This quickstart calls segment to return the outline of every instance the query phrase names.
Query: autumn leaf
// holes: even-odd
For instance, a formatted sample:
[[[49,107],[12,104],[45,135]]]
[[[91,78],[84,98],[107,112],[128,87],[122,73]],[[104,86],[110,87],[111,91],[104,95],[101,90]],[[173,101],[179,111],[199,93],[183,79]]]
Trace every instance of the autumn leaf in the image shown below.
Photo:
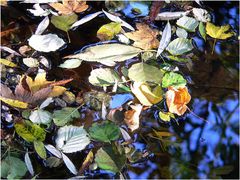
[[[12,67],[16,67],[18,66],[14,63],[6,59],[4,59],[0,58],[0,64],[2,64],[6,66]]]
[[[123,34],[134,41],[134,44],[132,44],[136,47],[143,48],[141,49],[147,50],[151,49],[158,48],[159,44],[159,41],[157,40],[157,36],[159,33],[159,31],[155,29],[151,29],[148,25],[141,23],[137,23],[136,26],[138,30],[133,32],[130,32]]]
[[[86,1],[76,0],[62,0],[62,3],[51,3],[50,6],[54,8],[59,14],[67,15],[73,13],[73,12],[78,13],[80,13],[86,10],[87,10],[88,6],[86,3]]]
[[[86,170],[92,162],[94,157],[94,155],[92,151],[92,149],[88,154],[83,163],[80,169],[79,170],[79,174],[83,174],[84,170]]]
[[[186,104],[188,104],[190,102],[191,98],[190,94],[188,93],[188,89],[185,87],[179,87],[178,89],[171,86],[169,88],[168,86],[168,91],[166,93],[166,100],[169,111],[169,112],[174,113],[180,116],[184,114],[186,112],[187,108]]]
[[[130,127],[131,131],[133,131],[139,128],[140,115],[142,110],[143,106],[139,104],[134,104],[136,105],[130,105],[130,106],[132,109],[125,112],[124,115],[124,120],[128,127],[129,129]]]
[[[207,22],[206,25],[206,33],[213,38],[218,39],[226,39],[233,36],[234,34],[234,32],[230,31],[231,32],[227,32],[230,30],[230,25],[219,26],[215,26],[215,25],[209,22]]]
[[[97,32],[97,37],[102,41],[110,40],[117,34],[121,31],[121,24],[116,22],[113,22],[106,24],[100,27],[100,28]]]
[[[0,96],[0,100],[9,105],[15,107],[24,109],[28,107],[28,103],[27,103],[20,101],[12,99],[1,97]]]

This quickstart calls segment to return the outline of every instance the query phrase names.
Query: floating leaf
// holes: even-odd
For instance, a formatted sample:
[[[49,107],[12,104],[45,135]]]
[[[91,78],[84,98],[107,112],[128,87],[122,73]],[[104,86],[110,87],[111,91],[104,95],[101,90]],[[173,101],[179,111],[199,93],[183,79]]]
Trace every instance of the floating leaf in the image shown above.
[[[79,67],[81,65],[82,61],[83,60],[75,59],[71,59],[67,60],[62,64],[59,65],[59,67],[68,69],[75,68]]]
[[[44,146],[46,147],[45,148],[55,156],[61,159],[62,157],[62,155],[60,151],[53,146],[49,144]]]
[[[198,25],[198,21],[195,19],[191,17],[185,16],[181,17],[179,20],[178,19],[176,24],[180,27],[186,30],[191,32],[195,32],[195,30]]]
[[[151,82],[155,83],[160,84],[162,80],[162,74],[161,70],[154,66],[146,64],[147,63],[136,63],[130,67],[128,71],[128,75],[130,79],[136,82],[140,82],[142,83],[147,82]]]
[[[162,81],[162,87],[164,88],[168,88],[166,87],[172,86],[177,88],[183,86],[185,86],[187,82],[182,75],[174,72],[168,72],[164,74]]]
[[[105,146],[101,148],[100,148],[97,152],[95,156],[95,161],[100,168],[102,169],[111,171],[115,173],[120,172],[124,166],[126,162],[126,158],[125,154],[124,154],[122,149],[119,149],[119,150],[115,147],[109,146]]]
[[[89,82],[94,85],[97,86],[110,86],[115,84],[115,82],[121,81],[119,76],[118,75],[113,69],[107,68],[100,68],[92,70],[90,75],[89,78]]]
[[[55,110],[53,114],[53,119],[54,123],[58,126],[63,126],[72,121],[73,121],[74,118],[80,118],[80,115],[78,111],[78,108],[66,107],[60,110]]]
[[[142,105],[138,104],[134,104],[136,105],[130,105],[130,106],[132,109],[125,112],[124,115],[124,120],[128,127],[129,129],[130,127],[131,131],[133,131],[139,128],[140,115],[142,111]]]
[[[49,24],[49,19],[47,15],[40,23],[37,28],[35,32],[35,34],[40,35],[46,30]]]
[[[206,27],[206,33],[213,38],[218,39],[226,39],[233,36],[234,34],[234,32],[230,31],[231,32],[227,32],[230,30],[230,25],[219,26],[215,26],[215,25],[209,22],[207,22]]]
[[[0,58],[0,64],[2,64],[6,66],[12,67],[16,67],[18,66],[14,63],[6,59],[4,59]]]
[[[206,41],[206,30],[205,26],[201,21],[199,24],[199,30],[200,34],[205,41]]]
[[[30,58],[32,57],[28,58],[23,58],[23,63],[27,66],[32,68],[33,67],[38,67],[39,65],[39,61],[35,58]]]
[[[116,34],[120,33],[121,29],[121,25],[120,23],[112,22],[107,24],[106,24],[100,27],[100,28],[97,32],[97,37],[102,41],[111,40]]]
[[[165,27],[162,34],[162,39],[161,37],[160,43],[158,48],[156,57],[157,57],[162,53],[169,43],[171,39],[171,26],[169,22],[168,22]]]
[[[83,174],[84,170],[92,163],[94,156],[92,150],[90,151],[89,152],[84,161],[82,164],[81,168],[79,170],[79,174]]]
[[[159,42],[157,38],[157,36],[159,33],[159,31],[155,29],[151,29],[147,24],[141,23],[137,23],[136,26],[138,30],[133,32],[129,32],[124,34],[127,38],[132,39],[134,42],[133,46],[141,48],[145,50],[153,49],[158,47],[159,46]]]
[[[57,148],[63,152],[68,153],[70,153],[80,151],[84,149],[90,142],[90,140],[87,135],[88,135],[86,131],[84,130],[83,126],[81,127],[74,126],[70,125],[71,126],[65,126],[60,128],[58,131],[56,140],[55,140]]]
[[[188,34],[186,30],[178,27],[176,31],[177,36],[180,38],[187,38]]]
[[[24,122],[20,123],[18,123],[14,124],[15,129],[16,133],[20,136],[25,140],[29,142],[32,142],[36,140],[43,141],[45,140],[46,132],[39,126],[35,124],[34,124],[30,121],[25,120]]]
[[[207,10],[199,8],[193,8],[192,11],[194,16],[198,21],[206,23],[206,22],[211,21],[211,17]]]
[[[27,103],[17,100],[12,99],[1,97],[0,96],[0,100],[9,105],[15,107],[25,109],[28,107],[28,103]]]
[[[68,15],[54,16],[51,17],[51,23],[57,28],[66,32],[71,28],[71,25],[77,21],[78,17],[77,15],[73,13],[73,14]]]
[[[112,122],[108,120],[106,120],[100,123],[98,122],[92,124],[92,125],[89,129],[89,133],[90,137],[97,141],[105,142],[109,142],[114,141],[118,139],[120,135],[120,131],[119,127]]]
[[[34,143],[34,148],[37,153],[42,159],[46,159],[47,156],[45,147],[44,146],[43,142],[35,140],[33,143]]]
[[[185,16],[191,12],[189,11],[185,11],[187,12],[181,11],[183,12],[165,12],[159,13],[155,19],[155,20],[159,21],[157,20],[174,20],[179,18],[183,16]]]
[[[160,111],[159,114],[160,119],[164,121],[169,122],[171,119],[172,117],[174,119],[175,118],[174,114],[173,114],[169,112],[164,112]]]
[[[142,50],[138,48],[126,45],[115,43],[109,43],[111,44],[106,44],[98,45],[87,48],[82,52],[74,55],[67,56],[67,58],[81,59],[82,60],[92,62],[98,62],[108,66],[114,66],[115,64],[115,62],[121,62],[132,58],[138,55]]]
[[[39,3],[35,4],[33,6],[34,9],[26,9],[35,16],[41,16],[39,17],[44,16],[48,16],[50,13],[50,11],[42,9]]]
[[[72,173],[75,175],[78,173],[76,168],[74,164],[72,162],[64,153],[62,153],[62,157],[64,162],[66,166],[71,172]]]
[[[42,124],[48,125],[51,121],[52,119],[52,114],[49,112],[41,109],[37,109],[37,110],[32,111],[30,116],[29,117],[29,118],[33,123]]]
[[[28,38],[29,44],[30,46],[36,50],[42,52],[48,52],[55,51],[62,47],[64,44],[65,46],[65,42],[55,34],[53,34],[49,33],[51,34],[40,35],[36,35],[36,34],[31,36],[29,40]]]
[[[173,55],[181,55],[192,50],[193,48],[192,41],[188,39],[182,38],[177,38],[170,42],[170,43],[167,48],[167,52],[168,51]]]
[[[26,152],[24,158],[25,163],[28,170],[33,177],[34,175],[34,171],[33,166],[31,160],[29,156],[29,154],[30,153]]]

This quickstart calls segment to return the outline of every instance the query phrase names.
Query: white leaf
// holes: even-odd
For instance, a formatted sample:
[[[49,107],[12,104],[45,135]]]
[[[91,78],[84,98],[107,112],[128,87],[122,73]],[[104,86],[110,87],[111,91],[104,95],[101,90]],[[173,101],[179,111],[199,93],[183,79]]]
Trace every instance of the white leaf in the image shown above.
[[[197,20],[194,18],[186,16],[181,17],[180,19],[178,19],[176,24],[180,27],[186,30],[191,32],[195,32],[196,28],[198,25],[199,24]]]
[[[34,171],[31,160],[30,159],[29,154],[27,151],[24,158],[25,162],[26,165],[28,170],[32,176],[34,175]]]
[[[51,13],[49,11],[45,10],[40,7],[40,4],[34,4],[33,7],[35,9],[26,9],[33,14],[35,16],[41,16],[39,17],[43,16],[47,16]],[[37,3],[36,0],[35,3]]]
[[[39,58],[41,63],[45,66],[45,67],[50,68],[49,62],[44,56],[40,56]]]
[[[118,39],[121,43],[127,44],[131,44],[130,43],[129,37],[128,39],[126,36],[122,34],[118,34],[116,35]]]
[[[55,141],[56,143],[56,147],[60,150],[66,153],[70,153],[80,151],[84,149],[90,142],[90,140],[87,133],[84,129],[83,126],[79,127],[70,125],[62,127],[58,130],[57,137]]]
[[[84,16],[83,18],[75,22],[71,27],[71,29],[75,27],[79,26],[87,22],[88,22],[96,17],[102,13],[102,11],[100,11],[98,12]]]
[[[186,15],[190,13],[190,11],[185,11],[187,12],[181,11],[179,12],[165,12],[159,13],[155,19],[156,20],[174,20]]]
[[[128,133],[128,132],[124,130],[124,129],[120,127],[120,130],[122,134],[124,140],[127,141],[131,141],[132,139]]]
[[[6,46],[0,46],[0,50],[3,50],[9,52],[11,54],[13,54],[19,56],[23,56],[21,55],[17,52]]]
[[[171,39],[171,26],[169,22],[168,22],[165,27],[163,31],[161,40],[160,41],[156,57],[157,57],[162,53],[169,43]]]
[[[177,27],[176,34],[179,38],[187,38],[188,34],[187,31],[181,28]]]
[[[65,45],[65,42],[55,34],[47,34],[45,35],[32,35],[29,40],[28,38],[29,44],[30,46],[36,50],[42,52],[48,52],[55,51],[64,45]]]
[[[31,112],[31,116],[30,114],[29,118],[33,123],[44,124],[46,125],[50,123],[52,119],[52,114],[49,112],[41,109],[37,109],[37,110]]]
[[[135,29],[129,24],[121,19],[117,16],[111,14],[103,10],[102,10],[107,17],[112,21],[119,23],[121,23],[121,26],[123,26],[133,31],[135,31]]]
[[[31,58],[23,58],[23,62],[26,66],[31,67],[38,67],[39,65],[39,63],[37,59],[33,58],[29,57]]]
[[[205,22],[205,23],[211,21],[211,17],[207,10],[199,8],[193,8],[192,11],[194,15],[194,16],[198,21]]]
[[[101,116],[103,120],[105,120],[107,115],[107,109],[105,104],[103,100],[102,105],[102,111]]]
[[[53,102],[53,98],[51,97],[47,98],[44,102],[43,101],[39,108],[42,109],[46,107],[51,103]]]
[[[50,152],[57,157],[61,159],[62,157],[62,156],[61,152],[52,145],[48,144],[49,145],[45,145],[45,148]]]
[[[58,65],[60,66],[58,67],[70,69],[72,68],[76,68],[80,66],[82,62],[82,60],[76,59],[70,59],[68,60],[67,60],[62,64]]]
[[[40,23],[38,26],[36,31],[34,31],[36,32],[34,33],[39,35],[43,33],[47,28],[49,24],[49,19],[47,15]]]
[[[199,0],[195,0],[195,2],[201,6],[201,1]]]
[[[63,153],[62,152],[62,157],[65,164],[68,169],[75,175],[78,173],[76,167],[75,166],[69,158]]]
[[[181,55],[192,50],[193,48],[192,41],[188,39],[182,38],[177,38],[175,39],[171,42],[169,44],[166,50],[170,52],[173,55]]]

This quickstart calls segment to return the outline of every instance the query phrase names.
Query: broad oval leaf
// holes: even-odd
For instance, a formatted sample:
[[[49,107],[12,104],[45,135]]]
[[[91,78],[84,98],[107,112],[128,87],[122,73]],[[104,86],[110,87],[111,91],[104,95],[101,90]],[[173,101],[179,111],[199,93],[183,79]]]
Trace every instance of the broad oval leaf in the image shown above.
[[[71,126],[66,126],[62,127],[58,130],[57,137],[55,141],[56,143],[56,147],[60,150],[65,153],[70,153],[80,151],[84,149],[90,142],[90,140],[87,133],[84,129],[83,126],[79,127],[70,125]]]
[[[69,69],[76,68],[80,66],[82,62],[82,60],[76,59],[71,59],[67,60],[62,64],[59,65],[60,68],[64,68]]]
[[[75,13],[69,15],[53,16],[51,18],[51,23],[57,28],[66,32],[71,28],[71,25],[77,21],[78,17]]]
[[[120,131],[119,127],[112,122],[108,120],[106,120],[100,123],[98,122],[92,124],[92,125],[89,129],[89,133],[90,137],[97,141],[106,142],[110,142],[118,139],[120,135]]]
[[[174,20],[179,18],[183,16],[185,16],[191,12],[189,11],[184,12],[186,11],[181,11],[179,12],[165,12],[159,13],[155,19],[155,20],[159,21],[157,20]]]
[[[178,38],[170,42],[166,50],[173,55],[181,55],[192,50],[193,48],[192,41],[188,39],[182,38]]]
[[[177,88],[181,86],[185,86],[187,82],[182,75],[174,72],[168,72],[164,74],[162,81],[162,87],[164,88],[168,88],[166,87],[172,86]]]
[[[45,147],[44,146],[43,142],[35,140],[34,143],[34,148],[39,156],[43,159],[46,159],[47,156]]]
[[[181,17],[178,21],[177,19],[177,25],[182,28],[186,30],[191,32],[195,32],[196,29],[198,25],[198,21],[195,19],[191,17],[185,16]]]
[[[66,58],[73,58],[80,59],[85,61],[94,62],[98,62],[108,66],[113,66],[117,63],[114,62],[121,62],[132,58],[138,55],[138,54],[143,51],[139,48],[122,44],[114,43],[110,43],[112,44],[105,44],[97,45],[87,48],[82,52],[74,55],[67,56]]]
[[[55,51],[62,47],[64,44],[65,46],[65,42],[55,34],[53,34],[49,33],[51,34],[40,35],[36,35],[36,34],[31,36],[28,40],[29,41],[29,45],[36,50],[42,52],[48,52]]]
[[[171,26],[169,22],[168,22],[165,27],[162,34],[162,39],[161,37],[160,43],[158,48],[156,57],[157,57],[162,53],[169,43],[171,39]]]
[[[180,38],[187,38],[188,34],[186,30],[178,27],[176,31],[176,35]]]
[[[78,172],[75,166],[69,158],[63,153],[61,153],[62,155],[63,160],[66,166],[71,172],[71,174],[72,172],[75,176]]]
[[[52,119],[52,114],[49,112],[41,109],[37,109],[37,110],[31,112],[31,116],[30,114],[29,118],[33,123],[41,124],[45,124],[46,125],[50,123]]]
[[[121,29],[121,24],[116,22],[113,22],[106,24],[100,27],[98,31],[97,32],[97,36],[101,41],[105,41],[110,40],[117,34],[120,33]]]
[[[29,154],[30,153],[26,152],[24,158],[25,163],[28,170],[32,176],[34,175],[34,171],[33,166],[31,160],[29,156]]]
[[[206,33],[213,38],[220,39],[226,39],[233,36],[234,34],[234,32],[230,31],[231,32],[227,32],[230,30],[230,25],[219,26],[215,26],[215,25],[209,22],[207,22],[206,27]]]
[[[141,83],[147,82],[151,82],[155,83],[160,84],[162,79],[162,74],[161,70],[154,66],[146,64],[147,63],[136,63],[130,67],[128,71],[128,75],[130,79],[136,82],[143,82]]]

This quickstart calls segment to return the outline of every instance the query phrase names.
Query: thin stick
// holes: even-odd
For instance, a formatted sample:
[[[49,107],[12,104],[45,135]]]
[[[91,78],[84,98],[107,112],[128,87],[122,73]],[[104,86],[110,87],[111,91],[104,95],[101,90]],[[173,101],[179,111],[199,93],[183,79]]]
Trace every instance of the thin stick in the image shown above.
[[[206,120],[201,117],[200,117],[192,111],[187,107],[187,108],[191,114],[200,119],[208,123],[210,123],[210,122]]]
[[[214,41],[211,54],[215,53],[214,52],[215,46],[217,39],[214,39]]]
[[[69,44],[70,42],[71,44],[71,41],[68,31],[66,32],[67,34]]]

